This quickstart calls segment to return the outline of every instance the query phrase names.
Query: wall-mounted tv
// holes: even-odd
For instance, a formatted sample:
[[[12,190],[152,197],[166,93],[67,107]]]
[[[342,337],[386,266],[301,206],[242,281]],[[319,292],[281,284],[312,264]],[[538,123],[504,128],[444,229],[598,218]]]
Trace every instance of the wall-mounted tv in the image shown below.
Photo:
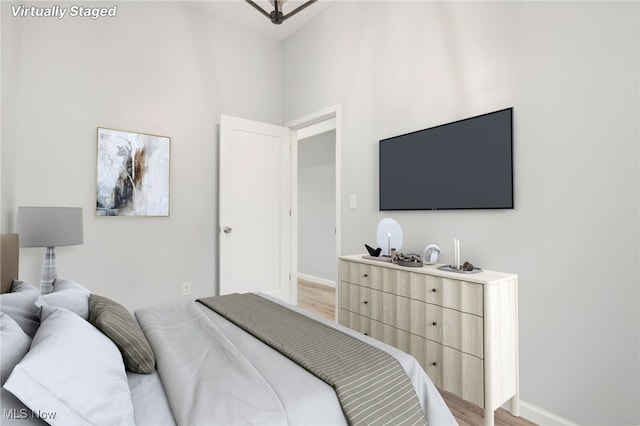
[[[500,209],[513,209],[513,107],[382,140],[379,143],[379,207],[380,211],[393,210]]]

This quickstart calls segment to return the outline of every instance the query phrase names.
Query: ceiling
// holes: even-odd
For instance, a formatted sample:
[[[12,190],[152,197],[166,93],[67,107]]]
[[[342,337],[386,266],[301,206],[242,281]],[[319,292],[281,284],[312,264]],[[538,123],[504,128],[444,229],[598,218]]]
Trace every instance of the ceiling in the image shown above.
[[[331,4],[333,0],[320,0],[278,25],[273,24],[269,19],[253,8],[250,4],[243,0],[201,0],[199,1],[188,1],[184,3],[207,13],[216,16],[232,23],[258,32],[270,38],[277,40],[283,40],[292,34],[322,10]],[[285,15],[306,2],[303,0],[287,0],[282,7]],[[268,0],[253,0],[268,13],[275,10]]]

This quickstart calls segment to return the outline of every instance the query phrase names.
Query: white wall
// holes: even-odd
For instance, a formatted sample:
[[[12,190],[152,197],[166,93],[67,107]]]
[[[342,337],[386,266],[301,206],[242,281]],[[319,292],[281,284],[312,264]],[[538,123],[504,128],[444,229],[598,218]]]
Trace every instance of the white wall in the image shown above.
[[[16,18],[11,15],[10,2],[2,2],[3,47],[2,52],[3,86],[13,89],[3,95],[3,157],[2,232],[13,231],[16,206],[42,205],[77,206],[84,208],[85,245],[57,248],[58,275],[79,281],[95,292],[125,303],[131,309],[210,295],[217,291],[217,170],[218,124],[221,113],[274,123],[282,123],[281,43],[267,40],[181,3],[161,2],[118,2],[117,17],[94,20],[79,18]],[[171,136],[170,218],[96,217],[96,138],[98,126]],[[22,248],[20,277],[38,284],[45,249]],[[192,296],[181,296],[181,282],[192,281]],[[15,164],[14,176],[5,177],[5,164]],[[5,39],[5,31],[18,37]],[[66,7],[76,3],[54,3]]]
[[[337,276],[337,264],[335,256],[335,225],[336,206],[335,199],[336,177],[335,142],[336,132],[334,130],[298,140],[298,272],[316,278],[335,283]]]
[[[569,420],[583,425],[640,425],[640,330],[639,219],[640,215],[639,90],[639,4],[635,2],[338,2],[284,42],[284,116],[285,122],[340,102],[342,109],[342,206],[348,206],[347,194],[358,195],[358,210],[342,209],[342,254],[363,252],[362,244],[375,238],[376,222],[389,215],[403,225],[406,251],[420,251],[430,242],[443,247],[442,262],[450,262],[453,236],[460,237],[462,258],[484,268],[519,273],[520,282],[520,383],[522,400]],[[503,211],[378,212],[378,140],[510,106],[514,106],[515,210]]]

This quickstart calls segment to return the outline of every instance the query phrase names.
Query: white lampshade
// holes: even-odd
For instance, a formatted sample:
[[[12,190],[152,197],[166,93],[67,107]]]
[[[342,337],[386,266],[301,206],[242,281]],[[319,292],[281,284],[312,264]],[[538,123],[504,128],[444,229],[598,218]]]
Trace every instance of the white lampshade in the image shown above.
[[[20,237],[20,246],[25,247],[54,247],[83,244],[83,231],[82,208],[72,207],[17,207],[17,231]]]

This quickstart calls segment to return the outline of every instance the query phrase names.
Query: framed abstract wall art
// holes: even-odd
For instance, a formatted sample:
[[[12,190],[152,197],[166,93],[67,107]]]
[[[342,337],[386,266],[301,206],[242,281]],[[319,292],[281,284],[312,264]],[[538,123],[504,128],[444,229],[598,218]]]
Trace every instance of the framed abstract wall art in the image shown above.
[[[97,191],[96,216],[169,216],[169,194],[170,138],[166,137],[104,128],[98,128],[97,143]]]

